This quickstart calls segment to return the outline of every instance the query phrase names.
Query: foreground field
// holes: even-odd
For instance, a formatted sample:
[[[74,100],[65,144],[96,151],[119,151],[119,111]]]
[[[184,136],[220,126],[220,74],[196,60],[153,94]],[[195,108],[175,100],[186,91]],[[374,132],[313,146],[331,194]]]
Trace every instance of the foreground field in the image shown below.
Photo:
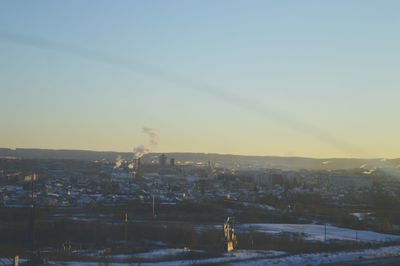
[[[371,265],[370,262],[374,264],[381,262],[387,262],[390,264],[378,264],[381,265],[398,265],[400,262],[399,253],[400,255],[400,246],[391,246],[379,248],[368,249],[346,252],[328,252],[291,255],[284,252],[270,251],[238,250],[230,254],[225,254],[221,257],[205,259],[183,260],[174,260],[143,263],[128,263],[126,262],[104,263],[79,261],[71,261],[67,262],[53,261],[49,265],[78,266],[76,265],[89,266],[105,265],[114,266],[137,265],[154,266],[168,266],[179,265],[183,266],[190,265],[230,265],[234,266],[257,265],[263,266],[276,265],[318,265],[325,264],[336,265],[344,263],[346,265],[365,265]],[[146,254],[151,256],[153,255],[157,256],[162,254],[161,258],[166,255],[176,255],[177,250],[162,250],[162,249]],[[0,262],[6,264],[10,261],[0,259]]]

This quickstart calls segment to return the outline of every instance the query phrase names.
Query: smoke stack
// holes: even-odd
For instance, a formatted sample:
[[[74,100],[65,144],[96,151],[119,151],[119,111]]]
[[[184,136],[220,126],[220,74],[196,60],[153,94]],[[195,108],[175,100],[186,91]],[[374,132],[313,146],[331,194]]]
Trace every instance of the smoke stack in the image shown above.
[[[159,137],[157,132],[155,129],[151,128],[143,127],[143,132],[147,134],[149,138],[149,143],[147,146],[143,145],[138,146],[133,149],[134,156],[133,157],[132,167],[134,174],[135,177],[139,177],[142,175],[141,158],[141,157],[150,152],[156,148],[159,142]]]
[[[136,177],[141,177],[142,175],[142,169],[141,162],[141,158],[136,158],[138,159],[134,159],[133,166],[133,170],[135,178]]]

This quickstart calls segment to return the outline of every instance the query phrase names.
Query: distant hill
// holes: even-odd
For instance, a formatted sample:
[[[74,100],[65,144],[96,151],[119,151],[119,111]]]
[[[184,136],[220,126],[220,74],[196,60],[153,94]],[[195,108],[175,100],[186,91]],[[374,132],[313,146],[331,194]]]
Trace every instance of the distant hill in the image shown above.
[[[297,157],[261,156],[249,156],[209,153],[211,154],[199,153],[165,153],[168,158],[173,158],[181,163],[202,163],[206,164],[209,161],[222,167],[231,168],[249,169],[268,168],[290,169],[294,170],[299,169],[323,169],[327,170],[363,168],[367,170],[375,167],[390,168],[400,168],[400,159],[390,159],[386,160],[380,159],[337,158],[317,159],[313,158]],[[132,153],[124,152],[75,150],[28,149],[20,148],[14,149],[0,148],[0,157],[35,159],[63,159],[86,160],[92,161],[99,160],[106,160],[112,162],[119,156],[127,160],[132,159]],[[146,154],[142,159],[144,163],[156,160],[160,153]]]
[[[0,148],[0,157],[11,157],[31,159],[64,159],[87,160],[93,161],[98,160],[103,160],[114,161],[118,155],[122,156],[127,159],[133,155],[131,153],[105,152],[92,151],[84,150],[63,150],[41,149],[30,149],[20,148],[14,149]]]

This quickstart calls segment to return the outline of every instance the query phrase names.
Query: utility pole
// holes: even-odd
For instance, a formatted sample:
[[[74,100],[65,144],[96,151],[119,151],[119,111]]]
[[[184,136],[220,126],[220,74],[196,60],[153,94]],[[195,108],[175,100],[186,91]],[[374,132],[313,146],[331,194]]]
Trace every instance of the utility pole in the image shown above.
[[[152,208],[153,218],[155,218],[155,197],[153,192],[153,194],[152,197],[153,195],[152,200]]]
[[[326,242],[327,238],[327,227],[325,222],[324,229],[324,242]]]
[[[31,177],[31,261],[34,260],[34,256],[35,256],[34,252],[35,246],[35,209],[34,190],[35,190],[34,185],[34,179],[36,178],[36,174],[33,174]]]
[[[356,231],[356,244],[358,244],[358,231]]]
[[[124,222],[125,226],[124,231],[124,236],[126,242],[127,240],[127,228],[128,218],[128,214],[129,213],[125,212]]]

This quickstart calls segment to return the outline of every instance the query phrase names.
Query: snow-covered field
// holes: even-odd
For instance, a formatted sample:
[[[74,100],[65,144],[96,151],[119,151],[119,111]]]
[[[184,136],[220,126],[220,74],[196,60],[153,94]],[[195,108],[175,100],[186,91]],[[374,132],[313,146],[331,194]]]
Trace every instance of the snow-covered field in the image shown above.
[[[328,252],[290,255],[282,251],[237,250],[232,253],[227,253],[215,258],[190,259],[183,259],[182,255],[190,251],[186,249],[170,248],[158,248],[143,253],[111,255],[104,257],[120,262],[110,263],[106,265],[116,266],[123,265],[157,265],[161,266],[178,265],[199,265],[219,263],[228,263],[232,265],[317,265],[325,263],[336,263],[344,261],[350,261],[362,259],[377,258],[392,256],[400,256],[400,245],[393,244],[394,246],[369,249],[357,251],[339,252]],[[328,225],[304,224],[242,224],[235,227],[238,232],[248,232],[253,231],[276,235],[281,233],[298,234],[308,241],[324,241],[326,231],[326,237],[327,241],[355,241],[375,243],[386,243],[396,241],[400,241],[400,236],[380,233],[369,231],[356,230]],[[55,265],[74,265],[95,266],[100,264],[96,262],[54,262]],[[144,260],[147,262],[135,263],[128,263],[131,259]],[[208,228],[215,228],[220,227],[215,225],[202,225]],[[193,252],[203,252],[205,251],[194,250]],[[4,263],[0,258],[0,263]]]
[[[325,225],[307,224],[243,224],[238,226],[237,225],[237,230],[244,232],[253,230],[259,232],[263,232],[268,234],[291,233],[304,235],[304,240],[315,241],[325,241]],[[350,241],[371,242],[381,242],[400,241],[400,236],[396,235],[384,234],[370,231],[356,230],[328,225],[326,227],[326,241]]]
[[[165,248],[161,249],[158,249],[147,252],[134,254],[133,256],[137,258],[146,259],[160,259],[181,255],[189,251],[190,250],[180,249]]]
[[[113,266],[127,265],[156,266],[170,266],[179,265],[183,266],[196,265],[212,264],[217,263],[222,263],[237,262],[258,259],[274,258],[285,255],[285,252],[277,251],[266,251],[244,250],[238,250],[232,253],[227,253],[220,257],[214,258],[201,259],[185,260],[177,260],[156,262],[138,263],[108,263],[108,265]],[[84,266],[96,266],[100,264],[93,262],[63,262],[62,265],[73,266],[81,265]],[[164,249],[166,250],[160,249],[159,251],[155,250],[153,254],[162,254],[164,255],[170,252],[171,257],[176,254],[176,250]],[[54,263],[58,265],[58,262],[54,262]]]
[[[226,263],[233,266],[252,265],[318,265],[328,263],[338,263],[348,261],[357,261],[361,260],[400,256],[400,246],[392,246],[388,247],[385,247],[345,252],[331,252],[315,253],[292,255],[288,255],[283,252],[275,251],[262,251],[238,250],[230,254],[226,254],[222,257],[205,259],[191,260],[179,260],[159,262],[141,263],[112,263],[106,264],[112,266],[132,265],[157,266],[190,265],[203,265],[217,263]],[[96,266],[100,264],[93,262],[64,262],[62,263],[54,262],[54,264],[59,265],[78,266],[76,265],[89,266]]]
[[[222,263],[235,266],[250,265],[317,265],[329,263],[338,263],[348,261],[356,261],[389,257],[400,256],[400,246],[391,246],[387,247],[375,248],[355,251],[330,252],[314,253],[291,255],[278,251],[237,250],[232,253],[226,254],[220,257],[215,258],[188,260],[177,260],[156,262],[136,263],[106,263],[110,266],[137,265],[150,266],[195,265],[205,265],[209,264]],[[53,265],[75,266],[79,265],[86,266],[93,266],[102,265],[101,263],[95,262],[88,262],[76,261],[74,262],[49,262]],[[158,250],[154,250],[152,254],[156,256],[168,254],[172,255],[176,254],[177,249],[162,249]],[[12,265],[7,261],[3,261],[0,258],[0,262],[5,262],[5,265]],[[149,252],[146,256],[151,254]]]
[[[239,232],[248,232],[252,231],[275,235],[283,233],[296,234],[303,237],[307,241],[318,241],[322,242],[325,241],[325,225],[311,224],[283,224],[261,223],[256,224],[242,224],[236,225],[235,229]],[[348,241],[371,242],[375,243],[384,242],[400,241],[400,235],[387,234],[374,232],[373,231],[357,230],[329,225],[326,225],[326,241]],[[195,229],[200,232],[212,229],[218,229],[222,230],[222,226],[215,224],[213,225],[199,224],[194,226]]]
[[[331,263],[336,263],[348,261],[356,261],[368,259],[391,257],[396,256],[400,256],[400,246],[393,246],[389,247],[385,247],[372,249],[368,249],[359,251],[342,252],[330,253],[326,252],[322,253],[316,253],[293,255],[277,258],[266,259],[258,260],[250,260],[246,261],[229,263],[229,265],[235,266],[254,265],[266,266],[273,265],[317,265]]]
[[[238,250],[232,253],[227,253],[223,255],[225,256],[214,258],[203,259],[185,260],[178,260],[165,262],[149,263],[143,263],[139,265],[156,266],[168,266],[179,265],[183,266],[196,265],[212,264],[219,263],[225,263],[251,260],[256,259],[261,259],[278,257],[286,254],[285,252],[277,251],[267,251],[245,250]]]

